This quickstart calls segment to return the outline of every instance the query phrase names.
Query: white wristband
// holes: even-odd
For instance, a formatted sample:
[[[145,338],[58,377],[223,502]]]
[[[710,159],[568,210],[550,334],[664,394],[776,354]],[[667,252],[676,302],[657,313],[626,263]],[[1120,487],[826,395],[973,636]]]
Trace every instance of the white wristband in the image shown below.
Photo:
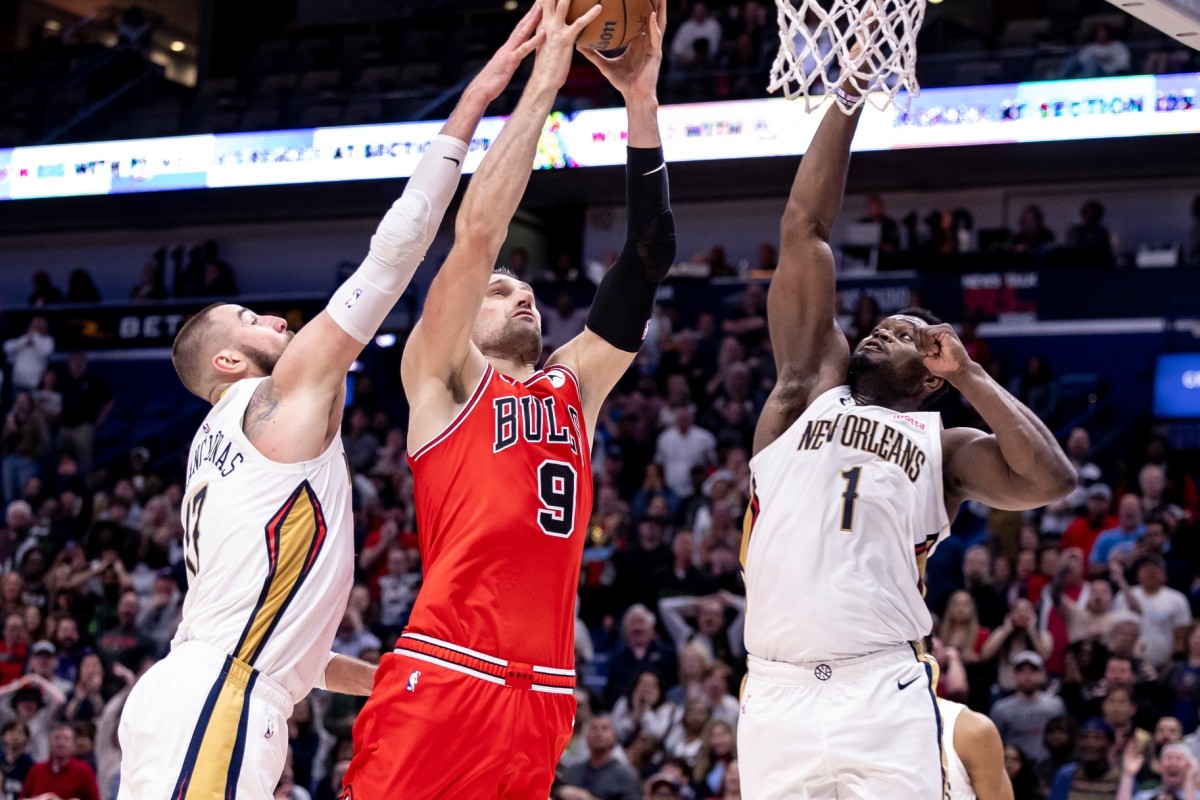
[[[439,135],[428,146],[402,195],[384,217],[371,241],[370,251],[358,269],[334,294],[327,307],[328,313],[347,333],[363,345],[370,341],[410,282],[434,238],[457,188],[467,150],[467,144],[453,137]]]

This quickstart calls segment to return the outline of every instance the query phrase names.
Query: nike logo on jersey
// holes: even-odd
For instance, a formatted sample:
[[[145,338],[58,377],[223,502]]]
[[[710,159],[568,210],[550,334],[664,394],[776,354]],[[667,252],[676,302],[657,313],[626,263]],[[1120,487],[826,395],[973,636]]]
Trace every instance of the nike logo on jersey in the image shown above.
[[[444,159],[451,161],[457,166],[461,166],[461,161],[455,158],[447,156],[443,156]]]
[[[898,690],[902,691],[907,688],[918,680],[918,678],[915,678],[907,682],[901,683],[898,679],[897,684]]]

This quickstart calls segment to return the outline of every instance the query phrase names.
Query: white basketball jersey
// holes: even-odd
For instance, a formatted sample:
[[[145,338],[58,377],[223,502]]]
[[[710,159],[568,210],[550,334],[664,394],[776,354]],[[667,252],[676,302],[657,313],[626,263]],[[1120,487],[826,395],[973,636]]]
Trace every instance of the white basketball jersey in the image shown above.
[[[262,378],[235,383],[208,414],[194,438],[190,452],[182,515],[189,586],[183,607],[182,620],[172,646],[197,639],[236,657],[283,685],[298,702],[320,679],[352,586],[354,562],[350,477],[340,434],[317,459],[288,465],[271,461],[256,450],[242,430],[243,415]]]
[[[960,703],[938,698],[938,705],[942,720],[942,735],[943,749],[947,756],[947,775],[949,787],[949,800],[977,800],[965,767],[954,746],[954,735],[957,719],[966,707]]]
[[[933,623],[923,600],[924,560],[950,529],[943,497],[940,414],[928,412],[899,413],[882,407],[857,405],[846,385],[821,394],[792,426],[751,460],[752,494],[743,549],[747,602],[745,637],[748,653],[766,660],[796,662],[849,658],[920,639],[929,633]]]

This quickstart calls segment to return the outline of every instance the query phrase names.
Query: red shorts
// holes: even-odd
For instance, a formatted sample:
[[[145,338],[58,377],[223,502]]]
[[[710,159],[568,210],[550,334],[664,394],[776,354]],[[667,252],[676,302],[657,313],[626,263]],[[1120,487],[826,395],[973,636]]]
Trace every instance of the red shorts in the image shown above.
[[[543,679],[526,666],[513,664],[501,684],[399,651],[382,658],[373,691],[354,726],[354,757],[344,777],[345,800],[409,800],[501,798],[508,800],[547,800],[557,764],[571,737],[576,705],[572,694],[536,690],[533,686]],[[461,668],[486,667],[465,656],[455,659]],[[561,692],[573,679],[551,678]],[[438,648],[420,648],[427,653]]]

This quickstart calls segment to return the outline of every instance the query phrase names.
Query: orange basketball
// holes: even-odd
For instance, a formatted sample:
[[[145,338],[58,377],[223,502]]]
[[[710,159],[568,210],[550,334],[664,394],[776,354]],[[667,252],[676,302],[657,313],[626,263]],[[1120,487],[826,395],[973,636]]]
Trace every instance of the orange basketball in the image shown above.
[[[604,10],[582,33],[579,41],[581,45],[600,51],[616,50],[648,31],[650,15],[654,7],[650,0],[572,0],[568,15],[568,22],[573,22],[598,3]]]

